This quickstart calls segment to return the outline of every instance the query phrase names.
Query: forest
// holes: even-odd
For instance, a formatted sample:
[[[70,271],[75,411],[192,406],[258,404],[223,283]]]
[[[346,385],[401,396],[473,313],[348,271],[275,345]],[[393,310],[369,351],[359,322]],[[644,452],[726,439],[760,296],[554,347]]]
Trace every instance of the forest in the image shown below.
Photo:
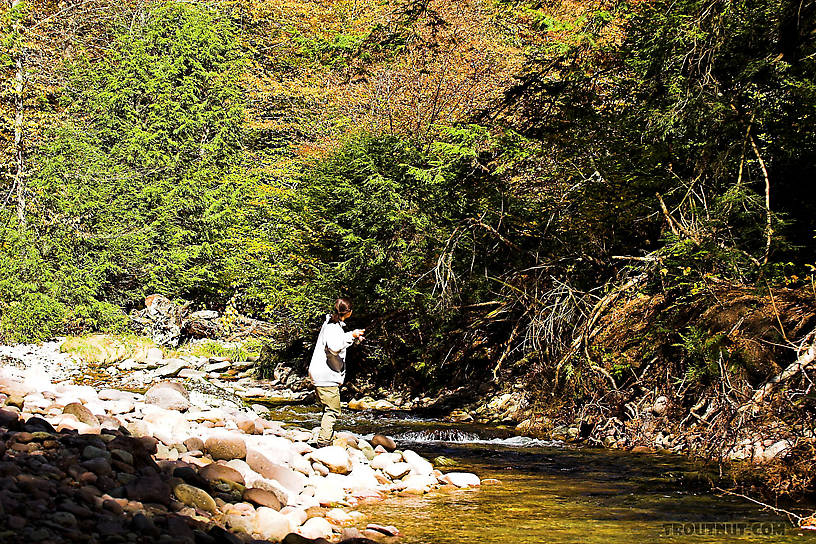
[[[531,393],[527,431],[546,430],[566,417],[588,422],[637,420],[642,404],[664,395],[678,428],[690,434],[689,449],[720,457],[750,429],[772,426],[795,443],[789,461],[756,476],[777,496],[802,496],[816,487],[812,422],[816,399],[809,373],[816,333],[816,4],[813,0],[331,0],[188,0],[7,0],[0,23],[0,338],[8,344],[95,332],[126,333],[131,311],[141,309],[148,294],[271,323],[279,356],[306,359],[317,327],[338,295],[354,300],[354,326],[366,327],[369,341],[350,355],[358,384],[418,391],[454,390],[473,383],[520,384]]]

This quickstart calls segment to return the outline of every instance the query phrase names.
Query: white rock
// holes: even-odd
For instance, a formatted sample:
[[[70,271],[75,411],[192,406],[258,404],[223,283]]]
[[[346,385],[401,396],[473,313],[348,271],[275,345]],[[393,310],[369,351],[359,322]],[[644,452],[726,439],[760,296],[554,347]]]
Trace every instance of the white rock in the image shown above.
[[[788,440],[782,440],[776,442],[764,449],[762,460],[765,462],[784,457],[788,454],[792,446]]]
[[[378,470],[383,470],[388,466],[392,464],[400,462],[402,456],[398,453],[381,453],[376,455],[370,463],[371,468]]]
[[[286,466],[270,461],[263,453],[253,449],[248,449],[247,452],[246,462],[253,470],[265,478],[277,481],[287,489],[296,494],[300,492],[306,484],[307,478],[302,474]]]
[[[182,359],[166,359],[162,362],[165,363],[153,372],[154,376],[166,378],[176,376],[181,370],[190,366],[189,362]]]
[[[423,475],[430,475],[433,471],[433,466],[430,462],[423,458],[415,452],[411,450],[405,450],[402,455],[405,462],[409,464],[414,474]]]
[[[437,479],[435,477],[428,475],[417,475],[413,474],[404,479],[405,487],[405,491],[411,493],[417,493],[421,494],[426,493],[437,483]]]
[[[298,455],[303,455],[313,452],[314,448],[305,442],[293,442],[292,447],[293,451]]]
[[[350,483],[350,490],[353,492],[364,490],[378,489],[379,483],[376,477],[376,472],[370,466],[363,464],[355,464],[355,465],[352,471],[347,477],[347,479]]]
[[[240,459],[234,459],[224,463],[228,466],[236,470],[243,476],[245,480],[251,474],[257,475],[249,466],[244,460]]]
[[[286,437],[294,442],[306,442],[312,438],[312,433],[302,430],[298,429],[294,429],[286,432]]]
[[[457,486],[461,488],[468,487],[475,487],[480,486],[481,482],[478,476],[472,473],[452,472],[453,473],[448,473],[439,478],[439,481]]]
[[[86,402],[84,406],[94,414],[98,416],[106,414],[106,408],[105,403],[98,401],[90,401]]]
[[[309,477],[313,472],[312,465],[303,456],[297,455],[293,457],[291,465],[293,469]]]
[[[244,515],[232,513],[223,517],[224,521],[227,527],[236,531],[250,534],[254,531],[256,518],[255,514],[249,515]]]
[[[290,466],[295,455],[299,455],[294,450],[292,442],[282,437],[263,435],[246,435],[244,438],[248,449],[252,449],[261,454],[270,462],[281,465]]]
[[[314,517],[309,519],[300,527],[296,531],[297,533],[306,538],[311,539],[316,539],[320,538],[329,539],[332,535],[332,526],[325,518],[319,517]]]
[[[341,509],[337,508],[333,508],[326,513],[325,517],[327,521],[336,525],[344,526],[352,524],[354,520],[348,513]]]
[[[314,498],[320,505],[328,506],[345,500],[346,494],[342,484],[331,479],[326,478],[317,477],[311,481],[314,488]]]
[[[190,408],[190,401],[185,395],[166,382],[160,382],[148,390],[145,395],[145,401],[147,404],[154,405],[166,410],[177,410],[182,411]]]
[[[326,466],[331,472],[341,474],[348,474],[352,469],[352,463],[349,455],[344,448],[337,446],[329,446],[320,448],[309,454],[310,458]]]
[[[148,349],[146,353],[145,362],[148,363],[156,363],[160,362],[163,358],[163,353],[161,349],[156,347]]]
[[[109,388],[100,390],[97,395],[100,400],[107,401],[133,400],[134,396],[132,393]]]
[[[287,512],[282,510],[281,513],[289,519],[291,527],[298,527],[305,523],[308,518],[308,516],[305,509],[298,507],[286,507]]]
[[[256,473],[252,472],[243,477],[248,488],[254,487],[273,493],[282,505],[293,505],[297,503],[298,494],[293,492],[281,485],[278,481],[264,478]]]
[[[135,404],[132,400],[126,399],[120,400],[112,400],[104,402],[104,409],[111,414],[115,415],[128,413],[132,412],[135,408]]]
[[[255,519],[255,529],[253,532],[268,540],[281,541],[292,529],[289,519],[275,510],[267,507],[261,507],[256,510]]]
[[[398,463],[393,463],[384,468],[384,473],[393,479],[397,479],[401,478],[407,474],[411,471],[411,466],[407,463],[402,462]]]
[[[182,414],[174,410],[164,410],[159,408],[155,408],[145,415],[143,421],[148,424],[154,437],[158,433],[164,436],[168,436],[171,443],[181,443],[190,436],[190,424]]]
[[[296,504],[299,507],[307,510],[310,508],[319,508],[320,504],[313,496],[301,494],[297,497]]]
[[[658,416],[662,416],[666,413],[669,401],[669,399],[665,396],[660,396],[655,399],[655,401],[651,407],[650,410],[654,415]]]

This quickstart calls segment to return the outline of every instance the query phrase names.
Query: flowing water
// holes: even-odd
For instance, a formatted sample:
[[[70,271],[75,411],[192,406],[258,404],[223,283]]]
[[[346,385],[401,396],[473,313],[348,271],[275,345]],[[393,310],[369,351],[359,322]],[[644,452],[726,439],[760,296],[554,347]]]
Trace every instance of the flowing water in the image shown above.
[[[816,535],[797,530],[786,520],[741,499],[695,490],[687,482],[695,477],[697,467],[683,457],[584,448],[514,436],[508,428],[455,424],[418,418],[405,414],[343,413],[341,427],[364,435],[379,431],[394,437],[401,449],[412,449],[430,459],[441,455],[455,460],[457,464],[442,470],[474,472],[483,479],[497,479],[500,483],[486,484],[477,490],[436,491],[422,496],[391,496],[384,501],[359,506],[367,521],[398,526],[401,544],[505,543],[614,543],[633,544],[657,542],[698,544],[736,542],[816,542]],[[312,407],[278,407],[276,417],[310,428],[318,424],[319,413]]]

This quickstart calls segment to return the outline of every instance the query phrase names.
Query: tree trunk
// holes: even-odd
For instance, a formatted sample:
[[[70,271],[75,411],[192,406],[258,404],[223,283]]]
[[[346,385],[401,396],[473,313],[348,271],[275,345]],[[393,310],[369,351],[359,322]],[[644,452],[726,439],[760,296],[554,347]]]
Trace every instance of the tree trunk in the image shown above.
[[[25,80],[24,67],[24,46],[22,38],[22,24],[16,20],[13,27],[14,33],[18,36],[19,44],[13,55],[13,59],[15,66],[15,74],[13,82],[15,111],[14,126],[14,157],[15,171],[13,185],[16,189],[17,215],[21,226],[25,226],[26,220],[25,216],[26,208],[26,187],[24,167],[25,152],[24,129],[24,84]],[[16,10],[23,0],[11,0],[11,9]]]

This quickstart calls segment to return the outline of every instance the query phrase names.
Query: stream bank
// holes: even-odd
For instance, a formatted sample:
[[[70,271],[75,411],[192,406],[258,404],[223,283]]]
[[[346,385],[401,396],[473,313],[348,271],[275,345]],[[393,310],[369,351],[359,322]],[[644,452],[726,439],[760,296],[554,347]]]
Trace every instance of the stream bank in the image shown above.
[[[338,434],[331,446],[315,448],[316,429],[270,418],[270,409],[260,404],[249,406],[236,391],[208,381],[208,370],[177,380],[161,379],[171,366],[175,376],[190,368],[179,360],[162,360],[128,364],[155,366],[122,374],[87,368],[82,361],[58,351],[61,341],[35,346],[0,346],[0,534],[4,539],[19,538],[28,542],[235,544],[251,542],[324,543],[328,540],[371,544],[389,541],[399,530],[379,520],[358,525],[363,516],[355,507],[396,493],[423,494],[441,489],[478,488],[481,480],[473,473],[440,470],[409,448],[398,450],[392,439],[380,434],[365,438],[347,432]],[[123,388],[120,382],[148,385],[144,394]],[[152,382],[133,382],[133,374],[146,371]],[[74,383],[85,380],[104,381],[104,374],[111,380],[94,386]]]
[[[368,398],[351,399],[362,409],[345,411],[341,424],[363,445],[378,431],[393,436],[401,451],[413,451],[435,463],[443,472],[480,475],[481,488],[456,487],[412,489],[399,483],[388,496],[354,498],[345,508],[280,509],[285,516],[328,519],[333,539],[364,535],[387,543],[395,540],[368,526],[397,527],[400,544],[421,544],[525,542],[622,542],[662,540],[682,542],[688,529],[704,542],[752,542],[787,541],[800,537],[791,524],[747,502],[712,494],[699,476],[699,467],[684,457],[666,453],[646,454],[588,448],[569,442],[523,437],[511,426],[439,419],[426,415],[451,397],[414,398],[415,411],[367,409]],[[18,488],[27,470],[72,474],[71,455],[77,456],[76,477],[86,481],[76,492],[66,480],[58,485],[54,515],[76,524],[68,541],[139,542],[144,530],[160,541],[231,542],[229,533],[219,533],[212,515],[198,505],[185,506],[177,495],[169,503],[132,500],[116,491],[93,493],[109,476],[96,474],[85,465],[105,472],[104,462],[84,458],[87,446],[112,453],[105,440],[91,437],[86,445],[81,434],[21,431],[4,434],[4,443],[16,451],[31,450],[20,473],[21,464],[4,461],[4,470]],[[194,403],[209,402],[203,435],[219,427],[218,414],[228,428],[233,410],[264,414],[263,421],[253,420],[253,428],[270,426],[262,432],[300,440],[316,426],[320,415],[314,405],[304,405],[275,389],[282,384],[220,373],[217,360],[158,361],[97,364],[91,368],[76,358],[59,352],[57,342],[37,346],[1,347],[6,373],[25,373],[42,387],[53,381],[95,381],[97,387],[79,386],[85,396],[101,387],[142,388],[172,369],[176,381],[186,386]],[[194,452],[161,434],[144,448],[109,429],[96,436],[113,436],[118,463],[125,452],[149,465],[148,456],[159,466],[154,476],[162,474],[174,463],[166,485],[177,487],[182,475],[195,485],[193,474],[177,473],[174,458],[196,465]],[[7,509],[11,535],[24,535],[31,540],[54,535],[52,526],[30,526],[18,509]],[[208,490],[220,511],[228,504],[229,489],[211,485]],[[222,513],[234,517],[224,525],[235,530],[249,513],[245,505]],[[743,534],[699,535],[710,526],[735,531],[744,527]],[[54,462],[39,452],[54,447],[61,452]],[[36,407],[35,398],[22,397],[22,409]],[[121,530],[125,540],[99,531]],[[494,396],[494,406],[503,406],[508,397]],[[54,484],[39,482],[23,484],[33,489]],[[233,420],[236,426],[247,426],[246,417]],[[112,515],[119,506],[126,514],[123,519]],[[385,401],[396,408],[398,397],[373,402]],[[119,365],[139,365],[121,372]],[[92,539],[79,537],[84,527]],[[62,396],[76,386],[64,385]],[[282,491],[270,483],[269,493]],[[52,408],[58,399],[44,399]],[[248,396],[263,391],[266,397]],[[140,473],[148,469],[130,465]]]

